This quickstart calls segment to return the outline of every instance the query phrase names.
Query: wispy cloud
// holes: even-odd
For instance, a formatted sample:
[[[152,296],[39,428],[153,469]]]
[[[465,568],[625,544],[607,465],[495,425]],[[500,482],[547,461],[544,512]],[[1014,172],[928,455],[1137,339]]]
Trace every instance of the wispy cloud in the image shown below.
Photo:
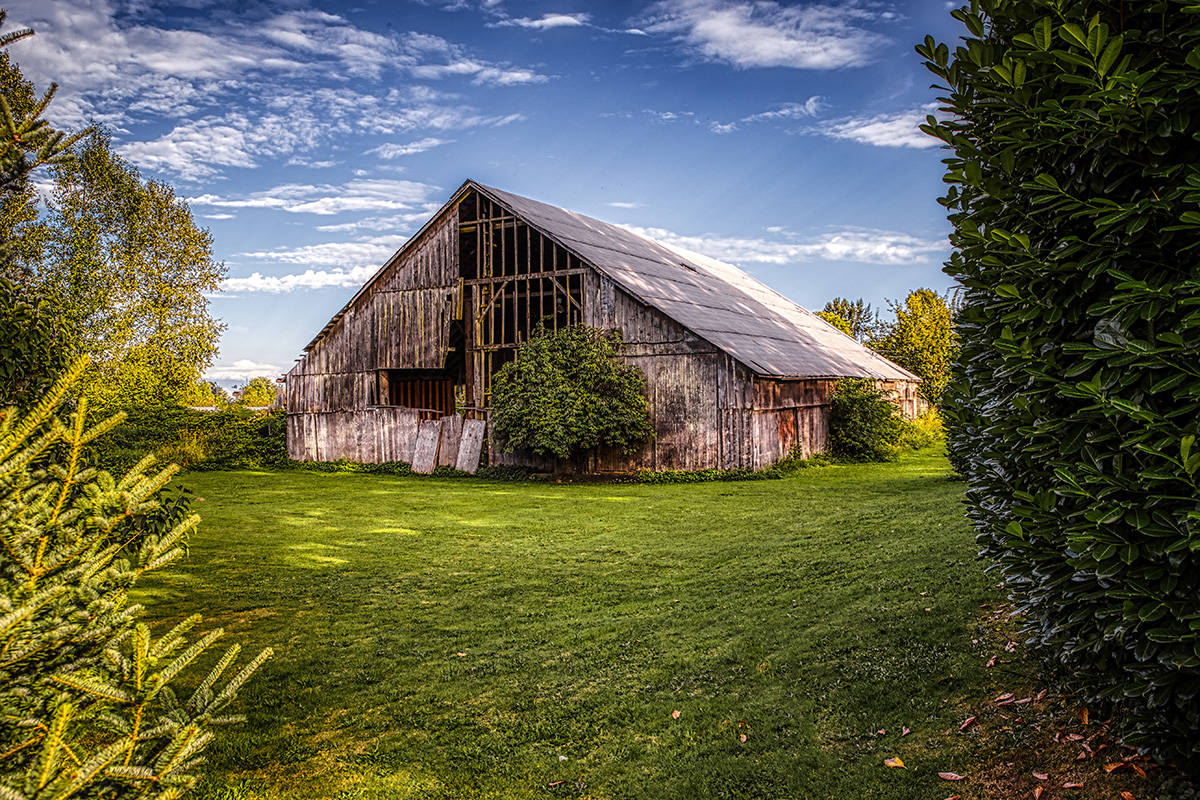
[[[925,149],[940,146],[941,141],[922,132],[918,127],[926,121],[926,116],[936,108],[934,104],[926,107],[897,112],[832,120],[816,129],[820,133],[831,138],[853,141],[876,146],[902,148]]]
[[[283,370],[280,366],[270,363],[256,361],[249,359],[238,359],[228,363],[218,363],[206,370],[204,375],[205,379],[214,381],[227,380],[240,380],[247,381],[255,377],[263,376],[274,377],[282,374]]]
[[[886,37],[869,29],[866,25],[895,18],[893,13],[876,11],[854,0],[842,4],[818,3],[796,6],[786,6],[772,0],[661,0],[650,7],[647,13],[635,21],[636,29],[652,34],[669,34],[704,58],[728,63],[737,68],[782,67],[805,69],[832,69],[861,66],[873,61],[879,48],[889,41]]]
[[[363,266],[350,269],[308,269],[303,272],[274,276],[255,272],[247,277],[228,278],[223,285],[224,291],[236,294],[253,293],[283,293],[306,289],[315,289],[360,286],[377,271],[377,267]]]
[[[736,264],[783,264],[813,261],[844,261],[880,264],[904,264],[927,263],[946,251],[945,241],[926,239],[898,232],[863,229],[849,229],[825,233],[804,240],[788,240],[708,235],[684,235],[660,228],[648,228],[625,225],[628,230],[670,245]]]
[[[493,24],[497,26],[512,26],[538,30],[544,30],[567,27],[577,27],[587,25],[590,19],[590,15],[586,13],[546,13],[542,17],[535,19],[525,17],[515,18],[505,18]]]
[[[775,120],[790,120],[817,117],[826,106],[824,99],[820,96],[812,96],[802,103],[792,102],[782,104],[772,109],[743,117],[740,121],[745,123]]]
[[[643,207],[643,204],[639,202],[625,201],[611,201],[606,204],[607,205],[614,208],[623,209],[635,209]]]
[[[439,188],[415,181],[382,179],[355,179],[339,185],[285,184],[239,197],[205,194],[189,198],[191,205],[225,208],[254,208],[273,209],[293,213],[328,215],[351,211],[355,212],[425,208],[427,199]]]
[[[434,137],[428,137],[419,140],[403,144],[395,143],[386,143],[366,151],[367,154],[374,154],[384,159],[392,159],[403,156],[424,152],[453,141]]]
[[[119,147],[121,153],[143,167],[170,172],[186,180],[203,180],[218,175],[227,168],[254,168],[267,158],[288,156],[291,163],[316,167],[333,165],[335,161],[308,161],[303,154],[321,149],[339,137],[355,132],[392,136],[419,131],[450,131],[509,124],[524,118],[521,114],[483,115],[470,106],[450,98],[443,99],[427,93],[407,94],[392,89],[381,94],[368,94],[348,88],[321,88],[310,92],[292,91],[277,93],[262,106],[220,115],[201,116],[180,122],[156,139],[127,143]],[[406,146],[425,149],[451,141],[438,137],[425,137]],[[405,145],[382,145],[390,152]]]
[[[213,111],[248,92],[277,105],[282,98],[302,96],[303,92],[279,92],[280,85],[316,87],[327,82],[354,79],[356,85],[382,80],[387,73],[432,79],[462,76],[477,84],[502,86],[545,82],[549,78],[530,67],[486,60],[441,37],[421,33],[385,34],[364,30],[340,16],[321,11],[296,9],[255,15],[253,7],[237,18],[209,15],[193,17],[186,28],[157,26],[148,22],[154,16],[118,13],[117,4],[108,0],[75,0],[69,3],[40,0],[13,0],[6,4],[12,23],[33,26],[41,35],[22,43],[19,55],[22,71],[42,86],[56,80],[63,87],[50,110],[51,122],[64,127],[78,127],[93,119],[123,130],[134,120],[171,118],[197,120],[197,112],[211,121],[226,116]],[[241,106],[240,114],[253,119],[257,115]],[[236,159],[218,166],[244,166]],[[301,125],[294,126],[293,135],[304,136]],[[317,137],[324,131],[317,117]]]

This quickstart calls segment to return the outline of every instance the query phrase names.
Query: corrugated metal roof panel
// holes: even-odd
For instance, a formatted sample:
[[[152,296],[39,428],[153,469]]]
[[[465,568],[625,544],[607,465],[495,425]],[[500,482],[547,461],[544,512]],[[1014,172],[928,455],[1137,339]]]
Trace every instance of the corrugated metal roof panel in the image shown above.
[[[762,375],[778,377],[866,377],[890,380],[918,380],[917,376],[887,360],[733,265],[644,237],[616,225],[484,185],[468,182],[577,254],[639,300],[669,316]]]

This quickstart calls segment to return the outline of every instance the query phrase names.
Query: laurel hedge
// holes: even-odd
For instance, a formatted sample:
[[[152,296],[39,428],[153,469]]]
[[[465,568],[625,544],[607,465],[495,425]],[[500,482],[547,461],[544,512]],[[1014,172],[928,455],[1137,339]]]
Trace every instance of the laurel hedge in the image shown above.
[[[954,251],[945,269],[964,288],[959,327],[962,345],[946,414],[951,452],[968,483],[968,509],[985,556],[995,561],[1018,607],[1027,614],[1030,636],[1087,703],[1115,712],[1129,740],[1195,773],[1200,767],[1200,356],[1200,3],[1177,0],[981,0],[951,13],[966,27],[964,42],[953,51],[929,37],[917,49],[944,89],[943,113],[922,128],[947,143],[946,194]]]

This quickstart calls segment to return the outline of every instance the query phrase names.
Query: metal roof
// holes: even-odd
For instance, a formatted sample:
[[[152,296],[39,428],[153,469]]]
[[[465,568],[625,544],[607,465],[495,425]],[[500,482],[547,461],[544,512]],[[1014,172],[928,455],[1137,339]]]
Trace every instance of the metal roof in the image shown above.
[[[792,378],[863,377],[892,380],[919,380],[918,376],[899,367],[733,265],[657,241],[609,223],[491,187],[467,181],[475,187],[575,253],[638,300],[657,309],[761,375]]]
[[[736,359],[759,375],[786,378],[864,377],[889,380],[920,380],[917,376],[886,359],[733,265],[645,237],[616,225],[468,180],[430,221],[437,219],[469,189],[478,190],[525,220],[531,226],[568,249],[642,303],[655,308]],[[305,349],[319,340],[403,251],[420,236],[414,236],[347,304]]]

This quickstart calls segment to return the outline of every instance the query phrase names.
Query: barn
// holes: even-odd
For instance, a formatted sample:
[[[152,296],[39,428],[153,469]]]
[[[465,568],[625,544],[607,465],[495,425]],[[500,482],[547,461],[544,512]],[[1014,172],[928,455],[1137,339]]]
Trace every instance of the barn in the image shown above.
[[[308,345],[286,377],[288,452],[296,460],[404,461],[425,472],[442,463],[473,471],[479,463],[582,472],[762,468],[795,451],[807,456],[826,448],[831,391],[838,377],[870,377],[891,391],[907,416],[917,413],[916,377],[733,266],[643,237],[622,227],[467,180],[448,201],[337,313]],[[502,453],[486,445],[491,378],[541,320],[551,328],[580,324],[622,332],[624,358],[644,371],[655,436],[639,453],[591,451],[567,463],[551,463],[528,454]]]

